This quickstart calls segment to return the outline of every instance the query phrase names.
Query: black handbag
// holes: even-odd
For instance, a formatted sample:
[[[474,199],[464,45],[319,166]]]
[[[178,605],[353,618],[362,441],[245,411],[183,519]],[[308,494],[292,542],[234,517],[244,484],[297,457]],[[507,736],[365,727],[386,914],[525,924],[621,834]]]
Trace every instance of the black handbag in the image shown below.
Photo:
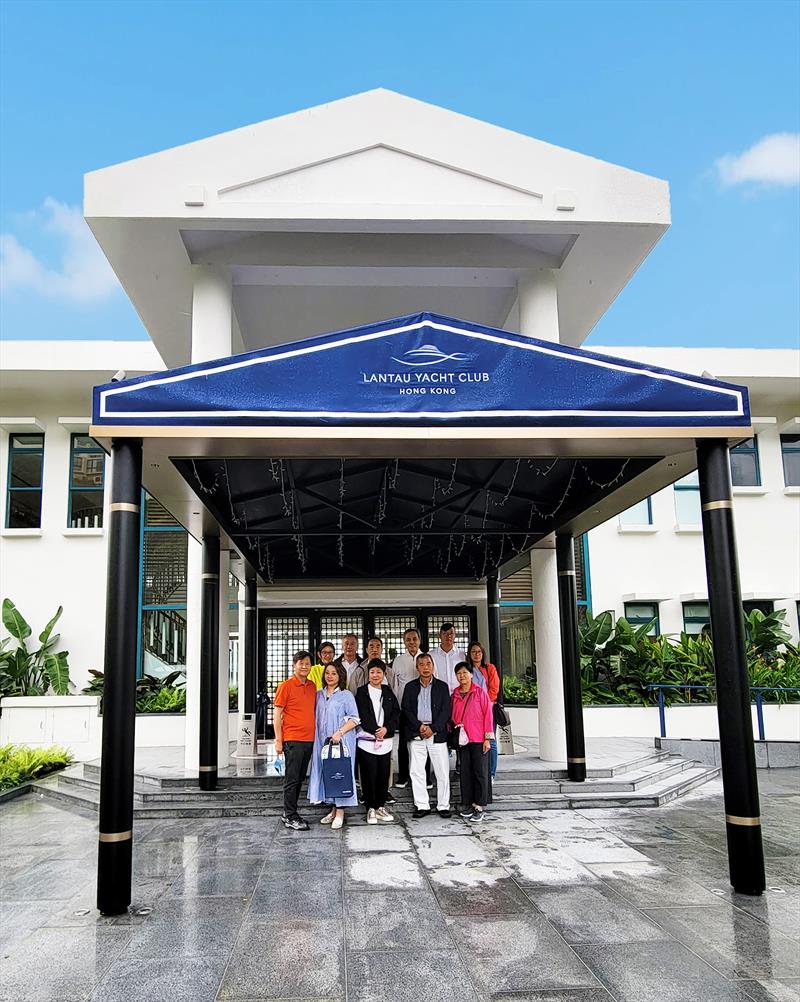
[[[493,716],[494,722],[497,727],[507,727],[510,723],[510,718],[504,706],[500,702],[496,702],[493,707]]]

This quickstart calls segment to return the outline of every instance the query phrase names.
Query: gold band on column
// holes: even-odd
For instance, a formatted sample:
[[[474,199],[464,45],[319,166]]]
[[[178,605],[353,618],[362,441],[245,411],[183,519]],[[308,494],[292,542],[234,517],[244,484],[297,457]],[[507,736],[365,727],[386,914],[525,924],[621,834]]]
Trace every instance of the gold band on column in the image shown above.
[[[741,826],[761,826],[761,821],[760,817],[744,817],[726,814],[725,817],[726,823]]]
[[[567,760],[568,763],[577,764],[585,764],[587,758],[583,757],[568,757]]]
[[[204,572],[201,576],[203,580],[218,580],[220,576],[216,573],[212,573]]]
[[[569,570],[562,570],[557,572],[559,577],[564,576],[569,576],[576,577],[576,571],[571,569]]]
[[[99,832],[99,841],[107,843],[122,842],[132,839],[132,829],[124,832],[110,833]]]
[[[216,772],[219,768],[216,766],[201,766],[197,767],[199,772]]]
[[[706,503],[701,506],[702,511],[707,511],[725,509],[732,509],[732,501],[728,500],[723,500],[719,501],[715,501]]]
[[[140,506],[132,503],[118,502],[110,503],[109,510],[111,512],[121,511],[134,513],[138,514],[140,511]]]

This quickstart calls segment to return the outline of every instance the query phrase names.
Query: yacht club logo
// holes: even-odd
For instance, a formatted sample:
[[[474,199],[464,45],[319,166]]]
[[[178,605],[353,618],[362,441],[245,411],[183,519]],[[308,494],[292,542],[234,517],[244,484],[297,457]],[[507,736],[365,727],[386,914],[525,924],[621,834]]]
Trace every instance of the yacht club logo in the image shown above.
[[[392,356],[392,360],[400,364],[413,367],[432,366],[451,361],[461,362],[470,360],[472,357],[459,352],[448,354],[440,350],[437,346],[430,344],[425,344],[420,347],[408,350],[401,358]]]

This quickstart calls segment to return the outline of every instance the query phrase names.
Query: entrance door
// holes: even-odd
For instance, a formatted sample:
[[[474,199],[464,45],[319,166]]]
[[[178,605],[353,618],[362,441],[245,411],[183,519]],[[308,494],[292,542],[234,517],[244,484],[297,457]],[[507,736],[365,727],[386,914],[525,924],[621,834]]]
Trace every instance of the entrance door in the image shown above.
[[[471,639],[477,636],[477,611],[475,606],[402,609],[370,608],[347,610],[312,610],[304,609],[275,611],[259,610],[259,688],[272,698],[279,683],[289,676],[292,670],[292,656],[296,650],[310,650],[314,659],[321,642],[330,641],[341,653],[341,639],[345,633],[355,633],[358,639],[358,651],[363,656],[369,636],[379,636],[383,641],[385,659],[390,662],[404,647],[402,638],[405,630],[415,626],[421,633],[423,651],[437,645],[439,628],[443,622],[452,622],[456,630],[456,646],[465,651]],[[270,707],[267,721],[273,720]]]

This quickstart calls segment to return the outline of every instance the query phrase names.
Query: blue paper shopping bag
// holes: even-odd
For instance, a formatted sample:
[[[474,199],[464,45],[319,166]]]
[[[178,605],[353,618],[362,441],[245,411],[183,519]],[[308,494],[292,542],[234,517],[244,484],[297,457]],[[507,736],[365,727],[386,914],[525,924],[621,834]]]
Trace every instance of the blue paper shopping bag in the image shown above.
[[[330,741],[322,748],[322,777],[326,800],[330,801],[339,798],[348,798],[352,796],[354,783],[351,758],[343,744],[334,744]]]

